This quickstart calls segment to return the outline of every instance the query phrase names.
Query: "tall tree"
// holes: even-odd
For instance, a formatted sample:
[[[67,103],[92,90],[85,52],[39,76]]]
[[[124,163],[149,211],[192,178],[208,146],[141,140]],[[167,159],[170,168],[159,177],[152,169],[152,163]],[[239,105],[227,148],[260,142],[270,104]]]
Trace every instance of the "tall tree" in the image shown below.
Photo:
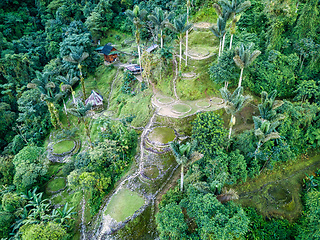
[[[224,10],[225,11],[230,13],[230,17],[232,20],[230,27],[231,38],[230,39],[230,45],[229,49],[233,48],[232,47],[232,44],[233,36],[235,32],[236,23],[238,20],[239,19],[235,16],[238,14],[245,11],[246,10],[251,6],[251,2],[249,1],[242,2],[238,0],[220,0],[219,3],[220,5]]]
[[[67,75],[65,76],[58,76],[56,79],[60,81],[62,83],[61,87],[62,91],[66,91],[70,89],[73,100],[74,105],[76,103],[75,98],[75,92],[72,87],[79,79],[75,74],[73,69],[70,69]]]
[[[168,23],[166,24],[169,29],[178,34],[178,36],[180,44],[180,58],[179,67],[179,71],[181,71],[182,53],[182,46],[183,34],[189,30],[192,26],[192,24],[188,24],[187,21],[187,14],[183,14],[174,19],[174,24],[170,23]]]
[[[189,30],[187,30],[186,33],[186,53],[185,66],[187,66],[188,52],[188,36]],[[187,24],[189,24],[189,13],[191,5],[191,4],[190,0],[187,0],[187,5],[186,3],[187,9]]]
[[[71,113],[73,115],[81,119],[84,124],[85,128],[86,134],[89,140],[90,146],[93,150],[93,147],[90,134],[89,123],[86,119],[86,117],[88,113],[91,109],[92,106],[90,104],[84,105],[82,101],[77,101],[76,107],[74,108],[67,109],[67,111]]]
[[[82,72],[82,68],[81,63],[83,61],[87,58],[89,57],[89,53],[85,52],[83,47],[80,47],[70,46],[71,54],[70,52],[69,56],[64,56],[63,59],[65,61],[77,64],[80,72],[80,79],[82,88],[83,96],[83,103],[86,99],[86,96],[84,80]]]
[[[216,27],[214,24],[212,27],[210,27],[211,32],[219,39],[219,51],[218,55],[220,58],[222,51],[223,41],[226,31],[225,29],[226,25],[226,20],[223,18],[219,16],[218,21],[217,19],[217,23]]]
[[[31,84],[30,82],[27,86],[29,88],[37,89],[41,94],[41,99],[46,102],[49,111],[51,116],[51,121],[56,130],[58,124],[62,130],[63,127],[59,117],[59,113],[57,109],[54,104],[54,102],[61,98],[63,94],[55,92],[56,87],[54,83],[50,81],[50,76],[52,75],[48,72],[44,72],[42,73],[38,71],[36,73],[36,79],[33,80]]]
[[[136,29],[135,32],[135,36],[138,49],[139,60],[140,68],[140,73],[142,73],[141,61],[140,42],[140,30],[144,25],[144,21],[147,15],[147,11],[144,9],[142,9],[140,10],[139,6],[136,5],[133,10],[133,11],[128,9],[125,13],[134,25]]]
[[[266,120],[273,121],[283,119],[284,115],[280,114],[277,113],[275,109],[281,106],[283,103],[284,102],[275,100],[277,93],[277,92],[278,91],[274,90],[269,94],[263,90],[261,93],[261,104],[258,105],[259,110],[261,118]]]
[[[163,48],[163,32],[166,27],[166,25],[172,18],[174,14],[173,12],[163,11],[160,7],[156,7],[153,13],[148,16],[148,19],[153,22],[154,25],[159,29],[160,29],[160,36],[161,48]]]
[[[180,190],[183,191],[184,170],[184,166],[191,160],[192,154],[193,153],[195,149],[197,144],[196,141],[191,142],[193,143],[188,142],[187,144],[179,144],[178,142],[174,141],[175,142],[170,142],[170,146],[172,150],[176,160],[179,165],[181,165],[181,175]]]
[[[229,140],[231,137],[232,129],[235,124],[236,119],[234,115],[238,112],[246,105],[252,100],[252,97],[248,95],[247,96],[243,96],[243,88],[239,87],[231,94],[229,90],[225,87],[224,87],[219,90],[224,100],[226,105],[225,109],[228,114],[231,114],[229,134]]]
[[[261,54],[261,51],[257,50],[253,50],[254,45],[251,43],[247,46],[245,46],[242,42],[241,45],[235,49],[236,54],[234,58],[233,58],[236,65],[241,69],[238,87],[241,87],[242,77],[244,68],[246,68],[253,63],[256,58]]]

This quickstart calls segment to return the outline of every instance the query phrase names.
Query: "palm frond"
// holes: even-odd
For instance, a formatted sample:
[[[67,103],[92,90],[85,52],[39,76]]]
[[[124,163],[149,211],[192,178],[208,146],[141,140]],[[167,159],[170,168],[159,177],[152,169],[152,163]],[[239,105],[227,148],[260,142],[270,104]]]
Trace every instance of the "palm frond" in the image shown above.
[[[233,57],[233,59],[236,65],[241,69],[243,69],[245,64],[244,63],[241,59],[239,55],[235,55],[237,56]]]

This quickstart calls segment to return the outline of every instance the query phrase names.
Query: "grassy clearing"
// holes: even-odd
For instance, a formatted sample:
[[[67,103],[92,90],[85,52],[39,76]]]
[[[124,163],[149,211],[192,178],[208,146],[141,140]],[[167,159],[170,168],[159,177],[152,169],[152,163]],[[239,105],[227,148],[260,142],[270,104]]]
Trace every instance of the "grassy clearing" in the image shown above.
[[[190,110],[190,106],[183,104],[174,104],[176,105],[172,105],[172,110],[176,112],[183,113],[188,112]]]
[[[311,174],[319,168],[320,168],[320,154],[310,157],[303,156],[299,159],[285,163],[276,165],[274,169],[266,171],[257,177],[248,181],[245,184],[230,186],[237,191],[241,198],[237,202],[244,206],[249,206],[257,208],[260,213],[265,216],[271,216],[284,217],[291,221],[298,217],[301,213],[303,208],[300,199],[302,183],[302,179],[306,177],[305,173]],[[275,201],[280,193],[280,199],[288,192],[290,193],[289,199],[291,202],[284,204],[279,201]],[[279,193],[274,191],[275,189],[281,190],[285,190]]]
[[[90,95],[92,90],[94,90],[99,93],[104,97],[104,102],[107,98],[110,91],[111,84],[113,80],[117,70],[116,68],[111,69],[103,65],[102,65],[97,68],[95,73],[94,75],[90,75],[85,81],[85,83],[86,93],[88,97]]]
[[[177,92],[179,97],[183,100],[195,100],[207,97],[220,96],[218,89],[220,88],[209,78],[208,68],[211,64],[216,59],[218,42],[214,35],[209,31],[205,32],[193,31],[189,36],[189,49],[204,49],[210,52],[210,54],[214,53],[215,56],[202,60],[194,60],[189,58],[188,67],[185,67],[183,63],[182,73],[187,73],[194,72],[198,75],[194,78],[180,78],[177,82]]]
[[[52,180],[48,182],[47,186],[47,190],[50,191],[57,191],[65,187],[66,186],[66,182],[65,178],[61,177],[60,178],[52,179]]]
[[[65,164],[61,163],[51,163],[48,169],[47,175],[52,176],[57,174],[61,175],[61,170],[59,173],[59,171],[63,166]]]
[[[131,190],[125,189],[121,189],[117,194],[113,195],[111,199],[105,212],[105,214],[108,214],[118,222],[123,221],[128,217],[134,214],[135,211],[142,207],[144,203],[144,199],[138,193],[130,191]]]
[[[197,12],[196,13],[195,15],[191,17],[191,21],[194,22],[203,22],[216,23],[218,17],[214,9],[215,8],[210,7],[206,7],[206,8],[199,9],[201,10]]]
[[[115,117],[119,118],[123,118],[131,116],[134,116],[133,120],[130,124],[137,127],[145,126],[148,120],[151,116],[153,111],[151,104],[151,98],[153,94],[151,89],[146,89],[142,92],[140,91],[141,85],[138,80],[133,88],[137,94],[133,96],[126,94],[122,93],[121,89],[123,82],[123,75],[124,74],[120,73],[118,80],[115,82],[112,94],[110,100],[110,106],[109,110],[115,113]]]
[[[73,148],[75,144],[74,145],[74,141],[70,140],[66,140],[55,144],[53,147],[53,153],[61,154],[67,152],[71,151]]]
[[[117,45],[125,40],[134,40],[134,38],[133,36],[128,34],[114,29],[110,29],[106,35],[106,38],[102,38],[100,43],[102,47],[103,46],[108,43],[110,42],[115,44]]]
[[[174,140],[175,138],[175,133],[173,129],[166,127],[157,127],[156,129],[155,127],[149,135],[148,138],[152,141],[163,143],[167,143]]]

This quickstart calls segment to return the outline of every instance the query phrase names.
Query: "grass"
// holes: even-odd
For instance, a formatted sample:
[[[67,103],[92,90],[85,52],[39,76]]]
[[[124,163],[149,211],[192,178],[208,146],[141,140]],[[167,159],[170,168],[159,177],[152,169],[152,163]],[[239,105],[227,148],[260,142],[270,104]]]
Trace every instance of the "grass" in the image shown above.
[[[102,47],[103,46],[108,43],[110,42],[117,45],[127,39],[133,40],[134,38],[133,36],[128,34],[114,29],[110,29],[106,35],[106,38],[102,38],[100,43]],[[118,50],[121,50],[121,47],[117,47]]]
[[[189,111],[190,110],[190,106],[183,104],[176,104],[172,105],[172,110],[176,111],[174,112],[184,113]]]
[[[61,163],[51,163],[48,169],[47,175],[52,176],[57,174],[61,175],[62,174],[60,170],[60,173],[59,171],[63,166],[65,164]]]
[[[320,155],[314,155],[316,156],[309,157],[303,156],[299,159],[281,164],[276,165],[274,169],[264,172],[256,178],[250,180],[243,184],[239,185],[229,186],[236,190],[240,196],[240,198],[237,202],[244,206],[249,206],[257,208],[262,215],[270,217],[276,216],[277,217],[284,217],[291,221],[298,217],[301,213],[303,208],[301,202],[302,179],[306,177],[305,173],[310,174],[320,168]],[[283,204],[279,199],[285,197],[283,191],[278,197],[274,189],[284,189],[284,192],[289,192],[293,197],[287,196],[291,202],[287,204]],[[271,194],[273,199],[269,199]]]
[[[144,175],[149,178],[153,179],[157,177],[158,177],[159,173],[159,171],[157,167],[158,166],[153,165],[153,166],[148,167],[143,170]]]
[[[216,23],[216,21],[218,17],[214,9],[215,8],[209,7],[203,7],[205,8],[201,8],[199,12],[198,10],[194,16],[192,16],[191,21],[194,22],[203,22]]]
[[[71,151],[73,149],[74,145],[75,145],[73,140],[66,140],[62,141],[53,145],[53,153],[60,154]]]
[[[200,107],[209,107],[210,103],[205,101],[200,101],[202,102],[198,102],[197,105]]]
[[[116,68],[111,69],[103,65],[102,65],[97,68],[95,73],[94,75],[90,75],[86,80],[85,78],[85,85],[87,97],[90,95],[92,90],[94,90],[100,94],[104,97],[104,101],[106,102],[109,92],[110,92],[111,84],[113,80],[117,70]]]
[[[174,140],[175,138],[175,133],[173,129],[166,127],[157,127],[152,130],[153,131],[149,134],[148,138],[152,141],[163,143],[167,143]]]
[[[47,189],[49,191],[57,191],[65,187],[66,186],[66,182],[65,178],[62,177],[53,179],[52,180],[48,182],[46,190]]]
[[[149,119],[152,115],[153,111],[151,104],[151,98],[153,94],[151,89],[146,89],[142,92],[140,91],[141,85],[138,81],[133,88],[137,94],[133,96],[126,94],[122,93],[121,89],[123,82],[123,75],[124,74],[120,73],[119,79],[115,82],[113,90],[111,95],[110,102],[110,106],[109,110],[115,113],[115,117],[119,118],[123,118],[131,116],[135,116],[131,124],[132,125],[138,127],[146,125]]]
[[[158,101],[163,104],[166,104],[170,103],[174,101],[173,99],[168,97],[163,97],[165,98],[159,98]]]
[[[134,212],[144,205],[144,199],[138,193],[130,191],[131,190],[125,189],[121,189],[117,194],[113,195],[109,203],[105,212],[106,216],[108,214],[114,219],[119,222],[124,220],[128,217],[134,214]]]

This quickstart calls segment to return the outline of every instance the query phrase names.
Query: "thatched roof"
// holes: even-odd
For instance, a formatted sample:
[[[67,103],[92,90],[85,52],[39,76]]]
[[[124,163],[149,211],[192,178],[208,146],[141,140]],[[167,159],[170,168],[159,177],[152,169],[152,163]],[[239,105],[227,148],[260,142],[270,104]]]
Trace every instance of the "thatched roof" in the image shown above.
[[[86,99],[85,104],[91,104],[94,108],[94,106],[98,106],[103,105],[103,97],[99,94],[93,90],[92,89],[91,95]]]

